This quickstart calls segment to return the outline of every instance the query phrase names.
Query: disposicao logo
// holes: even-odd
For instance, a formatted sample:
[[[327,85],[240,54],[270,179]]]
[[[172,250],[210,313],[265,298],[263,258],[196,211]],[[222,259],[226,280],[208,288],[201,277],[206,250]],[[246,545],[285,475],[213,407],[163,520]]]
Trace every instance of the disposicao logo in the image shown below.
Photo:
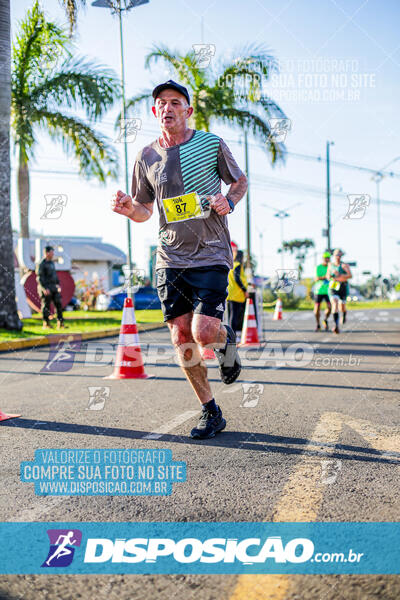
[[[310,559],[314,551],[314,545],[312,541],[306,538],[297,538],[290,540],[285,546],[280,537],[273,536],[267,538],[264,543],[260,538],[248,538],[243,540],[223,538],[212,538],[202,541],[196,538],[183,538],[178,541],[168,538],[133,538],[129,539],[121,538],[113,540],[105,538],[91,538],[87,541],[84,563],[102,563],[112,560],[113,563],[155,563],[160,557],[168,557],[179,563],[193,563],[198,561],[202,563],[232,563],[237,560],[246,564],[263,563],[269,558],[278,563],[303,563]]]
[[[82,531],[75,529],[67,529],[63,530],[59,529],[47,530],[50,543],[48,555],[41,567],[67,567],[72,563],[74,556],[75,548],[80,546],[82,538]]]

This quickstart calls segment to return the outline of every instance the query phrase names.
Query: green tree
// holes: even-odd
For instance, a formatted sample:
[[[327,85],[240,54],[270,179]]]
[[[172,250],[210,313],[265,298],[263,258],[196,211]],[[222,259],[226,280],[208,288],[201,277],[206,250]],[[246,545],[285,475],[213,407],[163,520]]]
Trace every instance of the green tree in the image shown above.
[[[17,313],[15,294],[14,263],[13,244],[10,213],[10,143],[9,130],[10,118],[11,84],[10,35],[10,0],[6,0],[0,3],[0,135],[0,222],[1,226],[0,247],[0,264],[1,268],[0,287],[0,327],[12,330],[21,330],[22,324]]]
[[[147,56],[145,62],[146,69],[161,60],[171,67],[179,81],[188,88],[194,110],[190,125],[195,128],[209,131],[212,121],[246,130],[254,136],[270,154],[272,163],[283,160],[285,155],[285,145],[276,138],[268,120],[272,118],[285,118],[285,114],[280,107],[265,94],[263,88],[270,76],[277,68],[275,59],[262,47],[249,46],[240,51],[241,58],[216,65],[215,67],[200,68],[198,57],[193,50],[183,55],[164,46],[155,46]],[[153,98],[149,89],[137,95],[127,101],[127,111],[131,111],[138,106],[144,104],[150,106]]]
[[[105,136],[93,129],[89,122],[98,120],[120,95],[119,82],[111,70],[82,58],[73,57],[71,53],[72,46],[64,30],[54,23],[47,20],[37,1],[20,24],[13,48],[12,59],[11,110],[11,126],[18,157],[18,193],[20,209],[20,236],[29,238],[29,203],[30,197],[29,174],[29,163],[34,157],[38,130],[43,129],[53,140],[61,142],[67,155],[75,157],[81,174],[87,178],[94,177],[104,184],[108,176],[116,177],[117,172],[117,155]],[[79,109],[84,111],[89,123],[72,113]]]
[[[310,239],[297,239],[290,241],[285,241],[282,243],[282,247],[278,249],[279,253],[283,252],[287,252],[291,254],[296,253],[297,268],[299,273],[299,279],[301,279],[303,268],[307,253],[309,248],[315,247],[314,241]]]

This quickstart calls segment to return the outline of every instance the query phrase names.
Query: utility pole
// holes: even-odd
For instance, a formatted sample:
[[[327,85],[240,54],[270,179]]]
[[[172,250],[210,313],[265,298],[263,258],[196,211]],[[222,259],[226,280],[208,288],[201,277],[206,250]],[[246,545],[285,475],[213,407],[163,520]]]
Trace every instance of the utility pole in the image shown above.
[[[245,168],[247,179],[248,184],[246,196],[246,234],[247,256],[247,268],[252,270],[251,259],[251,250],[250,213],[250,187],[249,170],[248,149],[248,145],[247,132],[245,129],[244,134],[245,158]]]
[[[149,0],[95,0],[91,6],[110,9],[113,14],[117,14],[119,19],[120,49],[121,71],[121,87],[122,91],[121,116],[121,132],[123,136],[124,154],[125,185],[126,193],[129,193],[128,155],[127,136],[126,107],[125,84],[124,52],[123,43],[122,11],[127,12],[133,8],[149,2]],[[132,269],[132,255],[131,232],[131,221],[127,218],[127,236],[128,248],[127,259],[129,276],[127,288],[127,296],[132,298],[133,294]]]
[[[378,229],[377,233],[378,249],[378,274],[380,277],[380,285],[381,295],[380,297],[383,301],[383,289],[382,256],[381,224],[381,209],[380,188],[380,184],[382,180],[385,176],[383,172],[386,168],[395,162],[400,161],[400,156],[397,156],[386,164],[382,169],[378,171],[372,176],[372,180],[376,182],[376,190],[377,212],[377,225]]]
[[[334,145],[334,142],[327,141],[326,146],[326,188],[327,210],[326,232],[327,242],[327,250],[331,251],[332,246],[331,245],[331,229],[330,206],[330,145]]]

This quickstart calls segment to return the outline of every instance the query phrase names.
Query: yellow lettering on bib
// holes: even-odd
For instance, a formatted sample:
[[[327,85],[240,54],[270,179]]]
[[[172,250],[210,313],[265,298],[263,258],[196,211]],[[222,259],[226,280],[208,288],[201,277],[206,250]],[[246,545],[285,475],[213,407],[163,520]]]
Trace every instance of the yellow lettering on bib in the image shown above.
[[[200,199],[196,192],[192,192],[178,197],[168,198],[162,200],[165,216],[168,223],[183,221],[199,217],[203,214]]]
[[[329,288],[334,290],[336,291],[340,289],[341,283],[332,279],[329,283]]]

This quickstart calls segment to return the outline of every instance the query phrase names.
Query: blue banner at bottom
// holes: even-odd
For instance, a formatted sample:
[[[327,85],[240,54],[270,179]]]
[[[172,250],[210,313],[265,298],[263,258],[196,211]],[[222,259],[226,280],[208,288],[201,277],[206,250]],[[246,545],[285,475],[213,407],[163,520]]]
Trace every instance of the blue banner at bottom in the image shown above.
[[[179,574],[192,573],[227,574],[400,574],[400,523],[309,523],[225,522],[214,523],[194,522],[185,523],[177,522],[123,523],[107,522],[53,523],[0,523],[0,574],[91,574],[127,573],[132,574]]]

